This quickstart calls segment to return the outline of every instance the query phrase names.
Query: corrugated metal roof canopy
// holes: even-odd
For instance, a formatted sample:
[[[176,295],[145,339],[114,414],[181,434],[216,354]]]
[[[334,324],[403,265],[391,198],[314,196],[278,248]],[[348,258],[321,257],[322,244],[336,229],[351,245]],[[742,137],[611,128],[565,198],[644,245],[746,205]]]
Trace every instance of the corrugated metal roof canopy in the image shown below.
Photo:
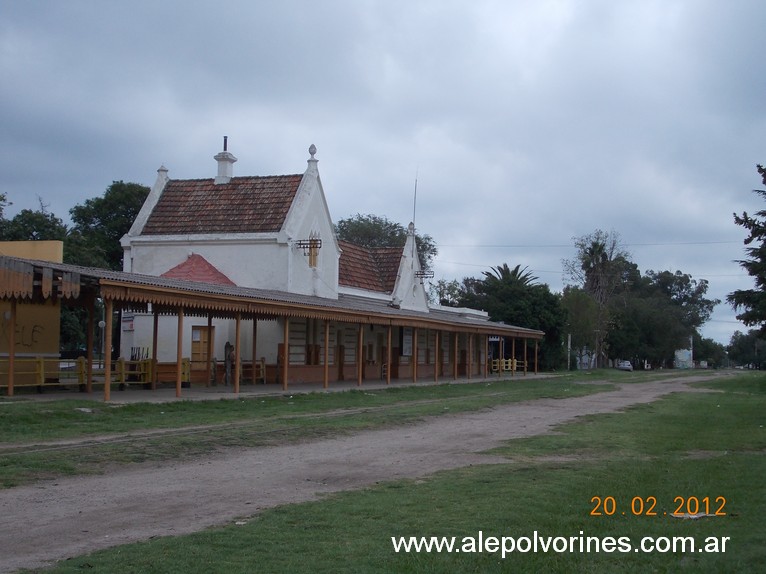
[[[120,272],[41,261],[0,256],[0,299],[34,300],[41,301],[58,298],[75,300],[83,296],[92,296],[110,299],[125,309],[144,310],[149,303],[160,313],[173,313],[182,307],[185,314],[204,316],[210,314],[223,317],[230,317],[236,314],[261,318],[303,317],[354,323],[408,326],[536,339],[542,339],[545,334],[541,331],[487,321],[479,317],[443,310],[424,312],[404,310],[389,306],[386,301],[343,295],[336,299],[227,285],[203,283],[179,279]]]

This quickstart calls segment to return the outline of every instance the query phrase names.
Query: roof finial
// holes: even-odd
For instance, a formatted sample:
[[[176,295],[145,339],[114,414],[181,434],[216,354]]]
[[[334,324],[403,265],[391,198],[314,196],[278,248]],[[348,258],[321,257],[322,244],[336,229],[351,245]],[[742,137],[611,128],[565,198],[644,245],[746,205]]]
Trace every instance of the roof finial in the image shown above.
[[[227,148],[228,136],[223,136],[223,151],[227,151]]]
[[[311,144],[308,151],[309,151],[312,161],[314,158],[315,160],[314,155],[316,154],[317,150],[316,146],[313,144]]]

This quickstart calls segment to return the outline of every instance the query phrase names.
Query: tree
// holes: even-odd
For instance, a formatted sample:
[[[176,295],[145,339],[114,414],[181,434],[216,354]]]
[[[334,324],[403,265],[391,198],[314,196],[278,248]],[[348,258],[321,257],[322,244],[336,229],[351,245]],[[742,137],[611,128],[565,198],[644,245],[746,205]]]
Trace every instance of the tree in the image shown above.
[[[673,272],[667,271],[656,272],[649,270],[642,277],[636,266],[628,272],[629,279],[619,297],[615,298],[610,305],[611,324],[607,338],[609,359],[626,358],[647,360],[656,366],[671,365],[676,349],[688,347],[689,337],[694,336],[700,340],[697,329],[708,320],[713,309],[720,301],[706,298],[708,283],[705,279],[696,280],[680,271]]]
[[[500,283],[504,282],[524,286],[528,286],[533,284],[539,279],[533,276],[526,266],[523,270],[519,264],[511,270],[506,262],[501,266],[491,267],[489,272],[486,271],[482,272],[485,277],[485,282],[489,284]]]
[[[694,348],[694,357],[696,361],[706,361],[709,368],[719,368],[728,366],[726,363],[727,355],[725,347],[721,344],[709,338],[704,338],[696,333],[693,340]]]
[[[373,215],[364,215],[358,214],[351,218],[339,220],[335,225],[336,233],[339,239],[368,248],[387,247],[403,247],[407,237],[407,229],[400,224],[390,221],[385,217]],[[420,263],[423,270],[431,269],[433,259],[438,253],[438,249],[432,237],[428,234],[420,235],[416,233],[415,238]]]
[[[458,307],[463,294],[463,290],[460,283],[455,279],[448,281],[444,279],[440,279],[435,282],[432,282],[429,287],[429,300],[434,303],[447,307]]]
[[[71,236],[71,243],[76,249],[71,250],[68,262],[117,270],[122,270],[123,251],[120,240],[129,230],[137,216],[150,190],[148,187],[135,183],[126,183],[122,181],[114,181],[105,191],[103,196],[86,200],[84,204],[73,207],[69,212],[74,225]]]
[[[83,205],[77,205],[70,210],[70,215],[74,225],[65,249],[65,261],[69,263],[115,270],[123,270],[123,251],[120,240],[130,229],[151,189],[140,184],[120,181],[113,181],[102,196],[86,200]],[[114,346],[119,349],[121,330],[117,326],[114,330]]]
[[[0,239],[7,241],[33,241],[54,240],[63,241],[65,254],[69,237],[68,229],[61,219],[48,211],[48,207],[39,197],[39,209],[35,211],[27,209],[22,210],[10,220],[0,219]],[[82,327],[84,311],[80,308],[74,308],[62,306],[61,311],[60,336],[60,343],[62,348],[67,350],[77,348],[85,342],[85,334]]]
[[[749,231],[749,235],[744,241],[745,245],[753,245],[745,250],[749,258],[737,261],[755,281],[755,288],[737,290],[727,295],[727,302],[731,304],[736,311],[741,311],[737,316],[745,325],[759,327],[762,336],[766,334],[766,221],[766,210],[760,210],[752,217],[745,211],[741,215],[733,214],[735,223]],[[760,163],[756,168],[766,186],[766,169]],[[766,200],[766,189],[752,190]]]
[[[5,210],[11,203],[7,199],[6,194],[0,192],[0,240],[5,240],[6,232],[6,227],[8,223],[5,217]]]
[[[610,322],[609,305],[618,289],[624,285],[630,269],[629,255],[622,246],[619,234],[614,231],[608,233],[598,229],[592,234],[573,239],[577,253],[575,259],[562,261],[566,275],[574,284],[578,284],[592,297],[596,304],[595,334],[593,350],[596,354],[597,366],[604,366],[606,355],[605,343],[609,334]]]
[[[675,351],[681,347],[685,339],[687,342],[690,332],[683,324],[683,312],[668,297],[657,294],[653,296],[635,296],[626,298],[623,304],[612,310],[613,323],[607,338],[609,359],[627,359],[638,362],[648,361],[655,366],[671,366]]]
[[[0,230],[2,234],[2,240],[11,241],[57,240],[62,241],[66,239],[68,230],[62,220],[48,211],[48,206],[39,198],[40,208],[35,211],[27,209],[22,210],[10,220],[3,220],[3,224]]]
[[[766,341],[764,341],[759,330],[751,329],[746,334],[736,330],[730,340],[728,348],[729,358],[732,364],[742,366],[748,366],[760,369],[766,358]]]
[[[667,296],[683,313],[682,321],[684,326],[691,330],[695,330],[708,321],[714,308],[721,301],[717,299],[709,299],[705,298],[708,288],[708,281],[703,279],[699,280],[693,279],[691,275],[685,274],[680,271],[673,273],[669,271],[656,272],[649,270],[646,275],[650,282],[650,286]]]
[[[596,349],[596,319],[598,314],[595,300],[579,286],[565,286],[562,296],[562,305],[567,313],[566,333],[571,336],[571,347],[573,353],[577,358],[580,365],[590,349]]]
[[[562,334],[566,319],[566,313],[561,304],[561,296],[550,292],[549,286],[535,283],[536,279],[524,268],[517,266],[512,269],[505,264],[483,272],[484,280],[466,278],[463,282],[463,295],[460,301],[460,306],[482,309],[487,312],[491,320],[543,331],[545,335],[540,348],[540,360],[544,369],[560,368],[564,361],[562,342]]]
[[[583,287],[585,291],[593,296],[600,307],[604,307],[624,281],[624,275],[628,267],[630,255],[622,246],[620,235],[615,231],[608,232],[598,229],[593,233],[573,239],[577,253],[575,259],[563,261],[564,270],[570,281]]]

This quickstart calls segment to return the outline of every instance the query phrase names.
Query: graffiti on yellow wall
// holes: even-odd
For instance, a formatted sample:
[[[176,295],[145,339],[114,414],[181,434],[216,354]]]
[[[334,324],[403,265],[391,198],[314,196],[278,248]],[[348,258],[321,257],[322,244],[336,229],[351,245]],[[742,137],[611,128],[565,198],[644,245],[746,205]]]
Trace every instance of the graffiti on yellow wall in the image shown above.
[[[32,305],[18,304],[15,328],[15,339],[14,352],[23,354],[46,355],[58,355],[59,351],[60,305],[48,302],[44,305]],[[7,355],[10,337],[11,319],[10,302],[0,302],[0,354]]]

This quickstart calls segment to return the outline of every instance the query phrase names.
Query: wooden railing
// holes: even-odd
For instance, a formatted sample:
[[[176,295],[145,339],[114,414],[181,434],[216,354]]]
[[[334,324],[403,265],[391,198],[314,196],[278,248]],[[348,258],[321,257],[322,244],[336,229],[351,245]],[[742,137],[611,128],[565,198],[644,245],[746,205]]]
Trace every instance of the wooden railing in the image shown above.
[[[83,357],[70,361],[47,357],[36,357],[34,358],[15,358],[14,363],[14,387],[86,385],[88,376],[88,361]],[[110,382],[121,384],[134,382],[147,384],[152,382],[155,365],[159,382],[174,382],[178,373],[176,363],[156,363],[151,359],[147,359],[131,361],[120,358],[112,363]],[[103,384],[106,373],[103,363],[93,363],[91,375],[93,384]],[[9,360],[3,357],[0,361],[0,388],[8,387]],[[182,359],[182,382],[190,382],[190,359]]]
[[[528,362],[516,359],[493,359],[490,364],[492,374],[493,373],[498,373],[502,372],[506,373],[510,372],[513,373],[519,370],[523,370],[525,374],[527,370],[527,363]]]

